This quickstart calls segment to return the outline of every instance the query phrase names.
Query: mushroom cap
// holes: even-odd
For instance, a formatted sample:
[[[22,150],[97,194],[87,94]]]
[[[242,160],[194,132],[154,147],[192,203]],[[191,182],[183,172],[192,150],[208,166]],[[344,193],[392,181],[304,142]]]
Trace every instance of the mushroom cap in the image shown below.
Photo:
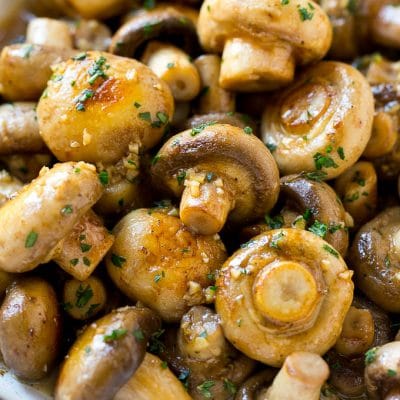
[[[304,0],[293,0],[283,5],[282,0],[206,0],[201,7],[198,24],[198,32],[201,44],[207,52],[222,52],[226,39],[244,38],[252,42],[256,41],[258,45],[270,46],[277,41],[285,43],[292,48],[293,55],[299,65],[304,65],[322,58],[328,52],[332,37],[332,29],[328,17],[315,2]],[[310,19],[305,21],[302,11],[308,13]]]
[[[199,48],[196,29],[197,16],[197,12],[190,8],[182,6],[165,4],[159,5],[150,10],[135,12],[118,30],[114,35],[110,47],[110,52],[121,56],[130,57],[136,57],[139,49],[143,49],[143,45],[149,41],[154,39],[172,42],[177,42],[184,51],[191,54],[195,53]]]
[[[338,253],[319,237],[307,231],[296,229],[280,229],[266,232],[254,238],[244,247],[236,252],[224,263],[217,280],[216,309],[221,318],[225,335],[232,344],[246,355],[271,366],[280,367],[287,356],[296,351],[306,351],[323,354],[335,343],[340,334],[345,317],[353,297],[353,284],[351,280],[352,273]],[[275,271],[277,263],[292,263],[296,263],[312,272],[325,287],[320,289],[321,300],[320,307],[315,309],[315,319],[306,325],[301,322],[294,332],[294,323],[283,325],[273,325],[263,317],[256,304],[254,293],[257,281],[265,271]]]
[[[80,55],[54,67],[53,79],[48,82],[46,94],[41,97],[37,109],[40,132],[46,144],[59,160],[65,161],[74,160],[85,160],[89,162],[115,163],[127,153],[130,144],[138,144],[143,149],[151,148],[161,139],[168,121],[173,116],[174,104],[169,87],[162,81],[146,66],[134,60],[120,57],[108,53],[92,51]]]
[[[234,198],[235,206],[229,215],[230,221],[237,223],[248,222],[261,217],[275,205],[279,192],[279,174],[275,163],[269,151],[256,136],[246,133],[243,129],[225,124],[214,124],[210,122],[197,128],[200,132],[196,130],[187,130],[174,136],[167,141],[159,151],[155,162],[152,166],[151,171],[154,182],[158,187],[166,190],[171,194],[178,197],[182,194],[184,188],[177,180],[178,173],[191,168],[205,172],[211,172],[224,180],[235,194]]]

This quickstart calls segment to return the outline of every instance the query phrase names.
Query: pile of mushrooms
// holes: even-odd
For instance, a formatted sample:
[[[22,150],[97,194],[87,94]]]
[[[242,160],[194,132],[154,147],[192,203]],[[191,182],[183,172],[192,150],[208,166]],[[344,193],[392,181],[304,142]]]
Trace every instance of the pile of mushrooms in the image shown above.
[[[56,400],[184,400],[297,400],[400,399],[400,334],[395,335],[400,313],[400,120],[399,1],[377,0],[145,0],[21,0],[0,2],[0,351],[4,369],[25,386],[50,380],[49,394]]]

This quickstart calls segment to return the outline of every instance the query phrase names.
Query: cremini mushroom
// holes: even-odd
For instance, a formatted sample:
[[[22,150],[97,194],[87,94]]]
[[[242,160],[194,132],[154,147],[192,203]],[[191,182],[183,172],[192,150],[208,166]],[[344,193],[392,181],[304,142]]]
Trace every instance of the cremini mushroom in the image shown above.
[[[198,24],[198,32],[201,44],[206,51],[212,53],[222,53],[223,60],[219,82],[222,88],[239,91],[262,91],[274,89],[289,84],[293,79],[296,65],[306,65],[320,60],[327,52],[331,43],[332,35],[332,30],[328,17],[314,1],[292,0],[288,3],[277,0],[243,2],[239,0],[205,0],[201,7]]]
[[[223,329],[228,340],[237,348],[250,357],[272,366],[280,366],[288,355],[296,351],[307,351],[323,354],[334,345],[340,334],[345,317],[353,297],[352,271],[348,270],[346,265],[338,252],[318,236],[303,230],[289,228],[269,231],[255,237],[234,254],[224,263],[217,280],[216,309],[221,318]]]
[[[391,312],[400,312],[400,277],[398,274],[398,268],[400,261],[400,255],[399,251],[400,241],[399,233],[400,217],[400,207],[393,207],[385,210],[379,214],[360,229],[354,239],[350,254],[350,264],[354,270],[357,287],[361,289],[365,294],[369,298],[385,310]]]
[[[377,207],[377,199],[378,195],[377,190],[377,184],[378,178],[373,164],[366,161],[360,161],[355,164],[338,177],[335,182],[335,188],[336,192],[341,199],[346,210],[353,218],[356,226],[359,226],[371,219],[373,216]]]
[[[39,133],[39,129],[37,121],[36,110],[36,103],[24,102],[16,102],[14,103],[8,103],[0,105],[0,155],[11,155],[17,153],[37,153],[45,149],[45,145]]]
[[[175,375],[171,371],[166,363],[156,356],[150,353],[146,353],[144,360],[136,371],[126,384],[121,388],[113,398],[113,400],[125,400],[129,399],[142,400],[156,400],[160,398],[161,393],[164,400],[192,400],[192,398],[188,393],[185,388]]]
[[[177,346],[177,362],[182,362],[182,366],[191,372],[188,378],[189,392],[194,399],[202,400],[207,392],[216,400],[227,400],[236,392],[237,388],[251,373],[256,365],[254,361],[240,353],[225,339],[218,314],[205,306],[194,306],[182,318],[178,333]]]
[[[150,69],[137,61],[115,56],[107,53],[94,51],[84,53],[53,67],[53,79],[49,81],[45,96],[41,97],[37,109],[40,132],[45,142],[58,159],[62,161],[81,160],[107,164],[115,164],[130,152],[129,146],[136,146],[136,153],[140,144],[140,150],[147,150],[153,146],[161,139],[166,125],[173,112],[173,99],[166,84],[157,78]]]
[[[102,188],[94,166],[82,162],[76,163],[70,163],[56,164],[51,170],[43,170],[39,177],[21,190],[18,195],[6,203],[0,210],[0,269],[9,272],[26,272],[51,259],[52,251],[61,239],[71,232],[74,226],[79,220],[101,196]],[[12,242],[8,239],[12,237]]]
[[[204,303],[213,298],[214,273],[222,264],[226,257],[225,249],[218,236],[202,236],[191,233],[176,216],[169,215],[160,208],[142,209],[133,211],[124,217],[114,228],[115,241],[106,259],[108,273],[115,284],[123,293],[133,300],[138,300],[158,312],[164,320],[170,322],[179,321],[182,316],[191,306]]]
[[[279,93],[267,103],[262,120],[262,138],[265,144],[274,149],[273,154],[282,174],[286,175],[295,173],[316,171],[325,179],[335,178],[357,161],[362,154],[370,138],[374,111],[373,97],[368,83],[361,73],[349,65],[337,62],[328,61],[319,63],[305,70],[291,86],[284,91]]]
[[[19,190],[23,187],[23,184],[16,178],[11,175],[5,170],[0,170],[0,207],[2,206],[13,197],[14,197]]]
[[[154,159],[151,171],[155,184],[177,197],[182,196],[180,206],[180,216],[184,224],[196,232],[203,234],[211,234],[221,231],[228,217],[232,223],[246,223],[261,217],[273,207],[277,199],[279,190],[279,176],[276,165],[269,151],[258,138],[251,134],[253,130],[249,127],[242,129],[230,125],[216,124],[211,121],[174,136],[165,143]]]
[[[16,44],[4,47],[1,52],[0,57],[0,93],[6,100],[15,101],[37,101],[46,87],[48,81],[52,74],[51,65],[58,63],[71,57],[76,54],[76,50],[65,48],[59,48],[26,43],[24,44]]]
[[[198,114],[221,113],[230,113],[235,111],[235,94],[222,88],[219,84],[219,80],[221,67],[221,59],[218,55],[212,54],[205,54],[195,59],[194,63],[198,70],[201,78],[202,89],[197,104],[196,111]]]
[[[56,295],[50,284],[38,277],[22,278],[8,288],[6,296],[0,309],[0,350],[6,365],[18,377],[27,380],[37,380],[43,378],[52,368],[57,357],[61,339],[61,318]]]
[[[146,308],[124,307],[115,310],[88,326],[72,346],[63,364],[56,384],[55,395],[55,400],[84,400],[88,399],[107,400],[111,399],[130,378],[140,365],[145,356],[147,342],[150,335],[159,328],[160,320],[152,311]]]
[[[281,369],[274,380],[266,395],[261,397],[261,400],[295,400],[299,399],[306,400],[319,400],[321,388],[329,376],[329,369],[327,364],[319,355],[307,352],[294,352],[287,357]]]
[[[371,348],[366,354],[365,359],[365,378],[367,389],[369,399],[374,400],[396,400],[400,394],[400,382],[399,384],[400,371],[399,367],[400,363],[400,342],[397,341],[386,344],[380,347]]]

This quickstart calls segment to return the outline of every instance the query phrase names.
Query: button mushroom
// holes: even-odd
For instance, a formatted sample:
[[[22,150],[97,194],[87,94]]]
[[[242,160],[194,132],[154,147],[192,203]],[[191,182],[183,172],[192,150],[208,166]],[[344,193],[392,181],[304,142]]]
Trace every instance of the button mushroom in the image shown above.
[[[278,93],[276,97],[267,104],[262,121],[262,138],[266,145],[274,148],[273,154],[282,174],[286,175],[295,173],[316,171],[325,179],[335,178],[356,162],[363,152],[370,138],[374,111],[374,105],[372,93],[367,81],[356,69],[348,65],[336,62],[322,62],[305,70],[299,77],[296,82],[283,92]]]
[[[400,312],[400,276],[398,271],[400,259],[400,254],[399,250],[400,242],[399,230],[400,218],[400,207],[393,207],[385,210],[361,228],[354,239],[350,254],[350,261],[355,273],[355,278],[357,285],[366,295],[369,298],[385,310],[391,312]]]
[[[127,214],[114,228],[115,241],[106,259],[107,270],[115,285],[126,295],[133,300],[138,300],[157,311],[164,320],[170,322],[179,321],[183,314],[193,305],[205,303],[211,294],[207,288],[214,285],[214,273],[222,264],[226,257],[225,249],[218,236],[203,236],[192,234],[177,217],[171,216],[159,209],[139,209]]]
[[[293,79],[296,65],[306,65],[320,60],[327,52],[331,43],[332,31],[328,17],[314,1],[294,0],[286,2],[276,0],[244,2],[240,0],[207,0],[202,3],[198,24],[198,32],[201,44],[206,51],[212,53],[222,53],[223,61],[221,69],[220,84],[223,88],[238,91],[261,91],[274,89],[289,84]]]
[[[18,195],[6,203],[0,210],[0,269],[10,272],[26,272],[51,259],[52,251],[61,239],[71,232],[74,226],[98,199],[103,191],[95,170],[92,165],[81,163],[71,163],[57,164],[50,170],[44,170],[40,176],[18,193]]]
[[[319,237],[307,231],[289,228],[269,231],[254,238],[246,244],[224,263],[217,280],[216,309],[221,318],[225,335],[232,344],[248,356],[272,366],[280,366],[288,355],[295,351],[307,351],[323,354],[335,343],[340,334],[346,314],[351,304],[353,295],[352,272],[348,270],[340,254]]]
[[[54,67],[54,79],[49,82],[46,93],[39,102],[37,111],[41,135],[48,146],[58,159],[63,161],[80,160],[91,162],[116,163],[126,155],[130,144],[140,145],[141,150],[148,149],[155,145],[162,137],[165,126],[173,112],[173,99],[167,86],[154,75],[150,69],[134,60],[130,60],[105,53],[94,51],[80,54],[76,57]]]
[[[159,327],[160,320],[153,312],[146,308],[124,307],[113,311],[86,328],[73,345],[69,352],[67,357],[63,364],[56,384],[55,395],[55,400],[87,400],[91,399],[104,400],[110,400],[130,378],[140,365],[146,355],[146,347],[149,336]]]
[[[67,23],[56,19],[44,18],[35,18],[30,21],[27,28],[26,42],[33,44],[58,48],[64,48],[71,49],[73,45],[71,34]]]
[[[154,160],[151,170],[154,181],[157,186],[166,190],[177,197],[181,196],[180,216],[184,224],[196,232],[203,234],[212,234],[220,231],[228,218],[233,223],[245,223],[261,217],[273,207],[277,199],[279,190],[279,177],[276,165],[267,148],[251,132],[251,128],[243,129],[228,125],[214,124],[212,121],[176,135],[165,143]]]

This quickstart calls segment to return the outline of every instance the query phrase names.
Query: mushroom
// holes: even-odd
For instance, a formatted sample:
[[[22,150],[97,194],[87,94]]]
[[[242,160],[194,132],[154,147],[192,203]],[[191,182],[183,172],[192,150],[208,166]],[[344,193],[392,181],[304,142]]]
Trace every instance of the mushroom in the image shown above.
[[[39,129],[37,121],[36,110],[36,103],[20,102],[8,103],[0,105],[0,155],[9,155],[22,152],[32,153],[39,152],[45,149],[45,145],[39,133]]]
[[[268,150],[257,137],[251,134],[251,128],[242,129],[229,125],[216,124],[212,121],[173,136],[165,143],[154,159],[151,171],[155,185],[167,191],[177,197],[181,196],[180,215],[182,222],[196,232],[203,234],[213,234],[220,231],[228,218],[234,224],[245,223],[261,217],[273,207],[277,199],[279,190],[279,176],[276,165]]]
[[[377,175],[373,164],[365,161],[360,161],[355,164],[338,177],[335,183],[335,190],[341,199],[346,210],[353,218],[356,226],[360,226],[372,218],[377,207]]]
[[[331,43],[332,31],[328,17],[314,1],[292,0],[288,3],[277,0],[243,2],[239,0],[205,0],[201,7],[198,24],[198,32],[201,44],[206,51],[212,53],[222,53],[223,60],[219,82],[224,89],[239,91],[262,91],[275,89],[286,85],[293,80],[296,65],[303,66],[321,60],[327,52]]]
[[[75,342],[69,352],[61,368],[55,388],[55,400],[82,400],[89,399],[106,400],[111,399],[130,378],[140,365],[145,356],[148,338],[160,326],[160,319],[148,308],[124,307],[115,310],[88,326]]]
[[[400,244],[399,228],[400,224],[400,207],[393,207],[385,210],[361,228],[354,239],[350,254],[350,262],[355,273],[355,280],[357,285],[365,294],[369,298],[385,310],[391,312],[400,312],[400,283],[398,273],[400,258],[399,248]]]
[[[71,34],[67,23],[56,19],[44,18],[34,18],[29,23],[27,28],[26,41],[27,43],[58,48],[64,48],[71,49],[73,45]]]
[[[184,6],[172,5],[164,4],[166,5],[159,5],[150,10],[144,10],[137,12],[130,16],[127,22],[120,27],[113,37],[110,49],[111,53],[127,57],[138,57],[138,51],[150,40],[159,39],[172,43],[178,44],[178,47],[187,53],[192,54],[196,52],[198,44],[196,28],[197,16],[197,11]]]
[[[5,170],[0,170],[0,207],[2,206],[13,197],[14,197],[19,190],[23,187],[23,184],[16,178],[11,175]]]
[[[143,400],[158,400],[161,393],[164,400],[190,400],[192,399],[185,389],[181,382],[177,378],[170,370],[167,364],[156,356],[150,353],[146,353],[144,360],[134,374],[124,386],[118,391],[112,400],[124,400],[128,399]]]
[[[258,373],[252,376],[243,383],[239,388],[235,396],[234,400],[259,400],[265,392],[270,385],[277,373],[277,370],[270,368]]]
[[[374,105],[372,93],[367,81],[356,69],[346,64],[328,61],[319,63],[305,70],[291,86],[269,101],[262,118],[262,138],[266,145],[274,148],[273,155],[283,175],[305,172],[317,172],[325,179],[335,178],[356,162],[363,152],[370,138],[374,111]]]
[[[75,48],[85,51],[94,50],[103,51],[107,51],[110,45],[112,33],[108,26],[96,20],[90,20],[80,19],[78,20],[73,20],[69,22],[69,27],[73,40]]]
[[[69,280],[64,284],[63,295],[63,308],[73,319],[84,320],[90,318],[99,313],[104,308],[106,301],[106,292],[103,282],[98,278],[93,276],[84,281]]]
[[[217,279],[216,310],[220,316],[225,335],[234,346],[248,356],[271,366],[280,367],[287,356],[295,351],[306,351],[323,354],[334,345],[340,334],[343,322],[352,300],[353,292],[352,274],[337,251],[318,236],[303,230],[288,228],[269,231],[254,238],[235,253],[224,264]]]
[[[44,169],[39,177],[20,191],[17,196],[7,202],[0,210],[0,269],[9,272],[26,272],[51,259],[52,253],[58,242],[71,232],[74,226],[98,199],[102,193],[102,189],[94,167],[82,162],[77,163],[69,163],[57,164],[50,170]]]
[[[299,399],[304,400],[319,400],[321,388],[329,376],[329,369],[327,364],[319,355],[307,352],[294,352],[287,357],[281,369],[275,378],[272,385],[267,392],[261,399],[264,400],[295,400]]]
[[[212,54],[205,54],[195,59],[194,63],[198,70],[200,75],[202,86],[202,90],[198,100],[196,110],[198,114],[223,113],[227,113],[234,112],[235,108],[235,94],[220,87],[219,82],[221,67],[221,59],[218,55]]]
[[[61,338],[61,319],[56,295],[50,284],[40,278],[32,277],[28,278],[22,278],[8,288],[6,296],[0,308],[0,348],[5,364],[17,377],[27,380],[38,380],[44,377],[51,369],[57,357]]]
[[[54,79],[49,81],[45,96],[41,97],[37,109],[40,132],[46,144],[60,161],[80,160],[108,164],[115,164],[130,152],[129,145],[134,146],[137,150],[146,150],[152,147],[161,139],[166,125],[173,112],[173,99],[166,84],[159,80],[149,68],[136,61],[101,52],[94,51],[84,53],[53,67]]]
[[[372,400],[395,400],[399,398],[400,388],[399,379],[400,375],[400,371],[399,367],[400,363],[400,342],[397,341],[386,344],[380,347],[371,348],[366,354],[365,359],[365,379],[367,387],[368,398]]]
[[[37,101],[46,87],[47,82],[52,74],[51,65],[55,64],[67,59],[75,54],[75,50],[63,48],[55,48],[47,46],[43,46],[26,43],[27,44],[16,44],[4,47],[0,55],[0,93],[4,99],[12,101]]]
[[[124,217],[113,230],[115,241],[106,259],[107,270],[114,284],[126,295],[131,299],[140,301],[159,313],[163,320],[170,322],[179,321],[183,314],[193,305],[201,304],[213,299],[215,293],[214,280],[214,273],[222,264],[226,257],[225,249],[218,236],[202,236],[191,233],[176,216],[168,215],[167,210],[157,208],[153,209],[141,209],[133,211]]]

